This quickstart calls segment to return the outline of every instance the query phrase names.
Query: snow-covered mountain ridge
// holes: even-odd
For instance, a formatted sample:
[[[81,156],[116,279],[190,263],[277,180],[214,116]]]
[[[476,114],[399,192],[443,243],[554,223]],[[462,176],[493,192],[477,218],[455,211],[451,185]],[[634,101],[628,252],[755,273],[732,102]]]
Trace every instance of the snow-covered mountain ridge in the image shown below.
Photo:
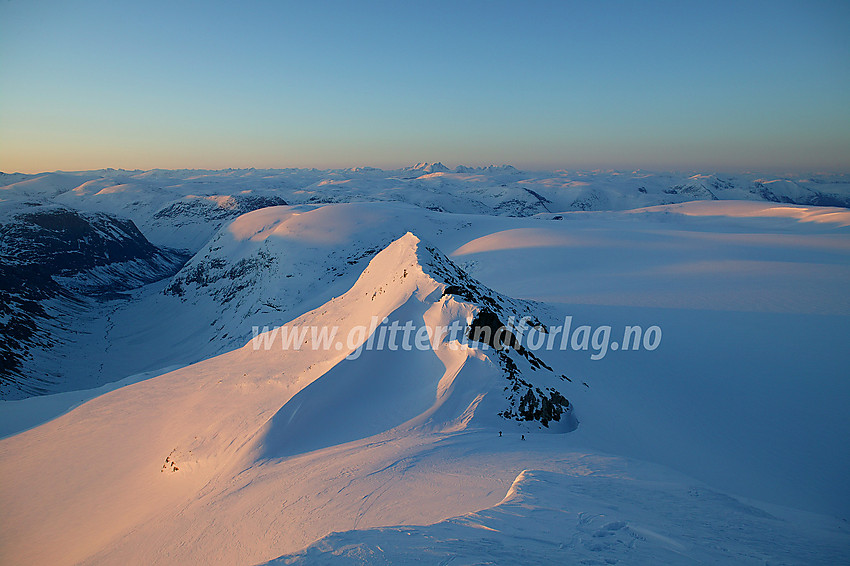
[[[51,423],[0,442],[0,468],[6,480],[0,499],[15,523],[3,527],[3,554],[27,561],[92,559],[98,547],[114,561],[130,552],[153,559],[162,549],[139,550],[134,533],[168,524],[179,538],[194,524],[193,514],[210,505],[230,506],[232,480],[238,475],[241,481],[251,475],[267,483],[273,474],[283,494],[291,458],[379,435],[394,438],[478,429],[530,430],[528,425],[574,429],[571,405],[544,426],[531,414],[512,423],[498,414],[509,407],[510,383],[520,383],[529,390],[549,384],[567,386],[553,372],[530,367],[507,376],[484,349],[467,346],[435,332],[427,349],[411,351],[374,350],[348,361],[347,355],[369,337],[364,334],[343,349],[288,349],[276,346],[255,349],[253,342],[234,352],[101,396]],[[289,323],[286,327],[341,327],[346,335],[355,327],[367,327],[373,319],[413,320],[429,327],[450,326],[455,320],[466,326],[480,311],[480,306],[464,301],[442,277],[450,278],[459,294],[486,298],[490,307],[505,311],[529,307],[495,294],[462,273],[450,260],[408,232],[376,255],[348,292]],[[57,466],[63,469],[66,481],[39,488],[44,497],[34,502],[21,487],[41,485]],[[252,521],[255,526],[274,519],[275,505],[258,508]],[[58,498],[74,502],[45,520],[43,507]],[[106,459],[113,462],[111,471],[87,489],[87,482]],[[114,493],[109,506],[97,507],[92,489]],[[26,544],[29,536],[46,536],[56,543],[36,548]],[[64,440],[47,444],[30,441],[48,431]],[[114,506],[136,510],[119,521],[110,516]],[[222,560],[231,555],[217,545],[204,553]],[[88,509],[70,529],[65,521],[81,507]],[[172,498],[188,503],[164,508],[163,503]],[[115,546],[97,547],[106,535]],[[410,510],[396,510],[393,515],[410,517]],[[214,495],[195,500],[211,488]]]
[[[286,204],[316,204],[373,201],[403,202],[434,211],[510,216],[523,216],[579,210],[621,210],[699,200],[745,200],[819,206],[850,206],[850,177],[840,174],[769,176],[757,174],[711,174],[592,171],[521,171],[508,165],[481,167],[459,166],[452,170],[440,163],[420,163],[412,167],[388,171],[372,168],[325,170],[306,169],[201,171],[197,170],[167,170],[135,171],[105,170],[71,173],[47,173],[34,175],[4,174],[0,180],[0,213],[23,203],[55,203],[79,210],[107,212],[132,219],[150,241],[157,244],[197,252],[225,221],[259,207]]]

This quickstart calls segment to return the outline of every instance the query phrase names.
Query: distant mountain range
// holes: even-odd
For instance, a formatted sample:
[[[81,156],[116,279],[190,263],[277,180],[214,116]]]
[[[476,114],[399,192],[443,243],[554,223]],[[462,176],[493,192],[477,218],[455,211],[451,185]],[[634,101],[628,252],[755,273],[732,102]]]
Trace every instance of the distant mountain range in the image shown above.
[[[256,315],[258,306],[245,289],[266,285],[263,270],[282,270],[289,254],[259,250],[246,255],[244,245],[223,255],[220,230],[239,216],[258,209],[286,205],[314,207],[332,203],[379,202],[406,206],[425,214],[452,213],[486,216],[556,218],[568,212],[622,210],[700,200],[743,200],[816,206],[850,206],[850,176],[819,175],[779,177],[629,172],[523,172],[509,165],[447,168],[443,163],[421,163],[398,170],[386,171],[369,167],[323,171],[311,169],[198,171],[184,170],[56,172],[32,175],[0,174],[0,291],[4,299],[0,329],[0,396],[8,398],[65,389],[69,369],[49,344],[81,341],[101,331],[88,329],[86,319],[103,320],[106,299],[162,279],[165,293],[196,309],[195,320],[206,320],[206,347],[199,348],[198,355],[214,353],[243,339],[245,334],[234,330],[235,323]],[[350,251],[339,258],[290,264],[287,286],[298,294],[290,299],[300,303],[310,288],[295,281],[329,281],[346,272],[345,265],[367,258],[399,233],[383,233],[383,237],[348,244]],[[284,289],[268,289],[261,302],[269,313],[287,309]],[[91,377],[86,386],[100,385],[107,376]],[[34,357],[30,350],[36,346],[42,353]],[[449,216],[455,224],[463,217]]]

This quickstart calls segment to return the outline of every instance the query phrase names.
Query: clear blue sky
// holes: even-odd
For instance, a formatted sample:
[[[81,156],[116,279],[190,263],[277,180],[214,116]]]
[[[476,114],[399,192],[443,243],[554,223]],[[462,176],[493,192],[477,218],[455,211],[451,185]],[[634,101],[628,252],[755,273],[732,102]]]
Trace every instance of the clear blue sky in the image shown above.
[[[0,170],[27,172],[100,168],[168,168],[401,166],[422,160],[475,165],[508,162],[524,168],[590,167],[721,170],[850,170],[850,1],[496,2],[323,2],[78,1],[0,0]]]

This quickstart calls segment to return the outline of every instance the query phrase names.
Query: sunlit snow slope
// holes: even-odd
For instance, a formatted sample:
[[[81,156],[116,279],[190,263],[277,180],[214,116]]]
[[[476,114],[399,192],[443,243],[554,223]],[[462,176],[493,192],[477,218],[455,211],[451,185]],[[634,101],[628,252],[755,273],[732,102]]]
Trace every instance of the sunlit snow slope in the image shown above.
[[[9,521],[3,527],[3,552],[11,561],[69,563],[94,557],[145,562],[177,558],[170,552],[182,543],[182,557],[227,563],[245,559],[238,551],[243,544],[229,539],[278,520],[279,504],[266,498],[270,492],[290,493],[292,457],[316,458],[318,449],[337,451],[346,443],[384,434],[372,442],[422,443],[421,435],[459,433],[471,427],[511,426],[497,415],[509,406],[503,389],[508,380],[499,365],[482,352],[435,334],[424,350],[371,351],[353,360],[343,359],[369,335],[363,331],[339,347],[284,349],[266,336],[268,348],[255,349],[253,341],[238,351],[108,393],[43,426],[2,441],[2,506]],[[348,337],[352,328],[372,329],[383,317],[416,321],[427,327],[447,326],[455,319],[467,325],[479,307],[459,300],[436,275],[463,276],[448,260],[408,233],[378,254],[348,292],[287,325],[286,329],[339,326],[341,335]],[[341,499],[328,503],[342,508],[311,526],[298,523],[295,533],[251,550],[256,561],[273,556],[267,552],[291,550],[331,531],[340,514],[354,521],[366,512]],[[233,481],[254,483],[266,485],[257,492],[252,519],[243,517],[218,534],[238,530],[211,543],[196,515],[231,513]],[[381,521],[437,520],[464,508],[440,505],[417,510],[404,506],[387,513]],[[508,308],[523,306],[498,296],[489,300]],[[250,491],[240,487],[239,506],[250,501]],[[540,380],[552,385],[559,381],[550,370]],[[563,430],[575,428],[567,406]],[[164,547],[150,546],[150,538],[171,540]],[[51,482],[60,468],[63,482]],[[466,291],[478,292],[470,279]],[[544,428],[557,432],[559,422]]]

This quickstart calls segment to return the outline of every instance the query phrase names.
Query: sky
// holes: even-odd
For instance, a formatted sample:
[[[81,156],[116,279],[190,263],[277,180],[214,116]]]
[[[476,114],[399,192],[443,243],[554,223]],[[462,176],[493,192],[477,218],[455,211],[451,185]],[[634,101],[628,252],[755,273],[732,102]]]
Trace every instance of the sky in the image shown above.
[[[802,172],[827,171],[850,172],[850,1],[693,1],[422,2],[262,1],[90,1],[0,0],[0,171],[30,173],[56,170],[186,168],[406,166],[422,160],[471,165],[509,163],[526,169],[583,168]]]

